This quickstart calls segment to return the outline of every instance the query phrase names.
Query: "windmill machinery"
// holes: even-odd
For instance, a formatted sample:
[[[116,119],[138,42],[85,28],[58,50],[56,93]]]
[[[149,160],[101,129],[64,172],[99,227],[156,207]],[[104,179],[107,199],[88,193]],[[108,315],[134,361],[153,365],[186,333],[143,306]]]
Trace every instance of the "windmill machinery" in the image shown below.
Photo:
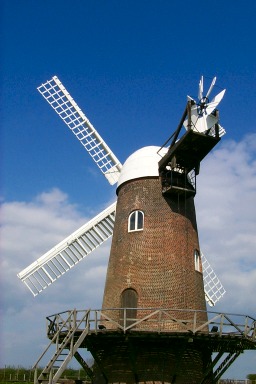
[[[48,335],[53,342],[62,342],[38,379],[39,383],[47,377],[48,383],[56,382],[73,355],[88,372],[88,368],[76,349],[83,347],[90,350],[99,368],[104,383],[135,383],[151,381],[182,384],[191,383],[213,383],[213,368],[223,354],[222,350],[212,364],[211,357],[213,350],[219,350],[209,341],[208,321],[206,309],[206,301],[212,306],[222,297],[225,291],[200,249],[197,228],[194,198],[196,191],[196,179],[201,161],[220,140],[225,131],[220,125],[216,107],[224,95],[224,91],[209,102],[208,97],[214,85],[214,80],[207,94],[203,97],[203,77],[200,82],[199,102],[189,97],[181,120],[171,139],[171,145],[160,147],[154,146],[144,147],[133,153],[122,166],[116,157],[55,75],[51,80],[41,85],[38,90],[78,139],[111,184],[117,183],[117,201],[99,214],[17,275],[35,296],[41,292],[82,260],[113,235],[104,293],[102,310],[91,319],[91,311],[87,311],[81,321],[77,322],[78,314],[73,314],[76,326],[71,329],[66,325],[72,323],[70,316],[64,321],[62,315],[49,318]],[[65,347],[70,349],[54,377],[50,372]],[[228,367],[237,352],[235,348],[214,376],[216,380],[221,372]],[[103,332],[104,337],[98,337],[99,330]],[[200,332],[200,337],[195,339],[195,332]],[[95,332],[91,331],[93,321],[95,325]],[[84,330],[80,330],[82,323],[86,323]],[[181,135],[183,125],[187,131]]]
[[[18,276],[25,284],[34,296],[36,296],[81,261],[109,238],[112,236],[114,226],[116,210],[116,203],[114,203],[100,213],[19,273]],[[38,87],[38,90],[73,133],[83,146],[111,185],[117,184],[123,166],[70,95],[57,76],[55,76],[45,83]],[[224,91],[209,104],[205,104],[216,80],[215,77],[205,98],[202,96],[203,78],[201,78],[199,86],[199,98],[200,103],[196,104],[195,100],[190,97],[187,98],[192,101],[193,105],[191,109],[191,129],[201,132],[206,129],[201,129],[206,120],[207,129],[212,128],[219,120],[211,113],[215,110],[225,91]],[[202,259],[205,295],[207,301],[210,305],[214,305],[224,295],[225,291],[222,285],[214,272],[205,256],[200,252],[201,259]],[[159,148],[155,148],[155,156],[158,161],[166,153],[166,147],[159,151]],[[132,172],[139,173],[138,163],[134,162]],[[188,129],[188,120],[184,120],[184,128]],[[226,133],[221,127],[221,134]],[[151,150],[149,147],[148,153],[150,157]],[[200,123],[202,119],[204,123]]]
[[[225,93],[225,89],[218,93],[210,102],[209,98],[214,86],[216,82],[216,77],[214,77],[210,86],[205,96],[203,92],[204,84],[203,76],[202,76],[199,83],[198,98],[198,103],[192,97],[188,96],[188,101],[192,102],[191,111],[191,122],[190,120],[191,127],[195,132],[206,133],[211,135],[215,135],[213,128],[217,123],[219,127],[219,135],[221,136],[225,134],[225,130],[219,125],[218,121],[219,119],[218,112],[216,109],[218,105],[221,101]],[[184,122],[185,129],[189,129],[189,121],[187,118]]]

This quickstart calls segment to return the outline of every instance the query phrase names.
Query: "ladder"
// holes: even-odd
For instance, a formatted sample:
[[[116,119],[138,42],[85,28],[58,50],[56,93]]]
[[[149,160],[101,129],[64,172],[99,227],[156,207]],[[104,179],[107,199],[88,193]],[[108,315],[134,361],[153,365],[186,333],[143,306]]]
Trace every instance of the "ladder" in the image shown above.
[[[58,329],[56,331],[50,343],[47,347],[34,366],[35,371],[34,380],[34,384],[46,383],[55,384],[61,376],[67,367],[72,358],[75,357],[79,362],[82,358],[77,351],[81,345],[89,332],[89,325],[88,316],[90,311],[85,311],[81,319],[77,320],[77,310],[72,310],[66,320],[57,324]],[[50,347],[50,346],[56,343],[56,351],[38,377],[37,376],[37,368],[39,363]],[[87,373],[92,374],[92,372],[83,360],[83,368],[86,368]],[[83,322],[87,325],[83,329],[79,328]],[[76,336],[79,330],[79,337]]]

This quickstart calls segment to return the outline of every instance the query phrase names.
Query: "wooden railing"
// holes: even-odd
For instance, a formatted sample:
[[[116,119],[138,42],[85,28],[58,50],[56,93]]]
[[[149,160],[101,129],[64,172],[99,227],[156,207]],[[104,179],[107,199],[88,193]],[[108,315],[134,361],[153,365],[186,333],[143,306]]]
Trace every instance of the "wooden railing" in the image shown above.
[[[136,319],[127,317],[128,308],[116,308],[110,309],[89,310],[86,317],[84,313],[88,310],[72,310],[52,315],[47,317],[47,336],[52,337],[61,327],[63,332],[71,330],[77,327],[77,323],[80,322],[79,329],[83,329],[89,326],[90,332],[98,332],[117,329],[125,333],[128,331],[154,331],[159,333],[166,332],[183,332],[193,334],[203,333],[216,334],[220,336],[229,335],[248,339],[256,343],[256,319],[246,315],[212,312],[208,312],[192,310],[141,308],[136,308],[137,314]],[[208,318],[208,321],[202,320],[206,318]]]

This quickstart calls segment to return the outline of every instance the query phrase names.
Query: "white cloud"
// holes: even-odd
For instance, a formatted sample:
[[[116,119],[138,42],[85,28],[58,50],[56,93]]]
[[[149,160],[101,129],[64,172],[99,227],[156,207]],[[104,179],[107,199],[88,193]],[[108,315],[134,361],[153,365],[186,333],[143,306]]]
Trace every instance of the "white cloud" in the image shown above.
[[[256,147],[256,134],[250,134],[238,143],[224,138],[215,151],[210,154],[203,160],[197,185],[198,191],[196,198],[197,218],[201,248],[226,289],[226,293],[221,301],[215,306],[214,310],[222,312],[239,313],[249,315],[256,318],[255,294],[256,282],[256,169],[255,151]],[[244,379],[247,373],[252,372],[255,367],[255,350],[253,353],[247,352],[234,363],[226,373],[224,377],[234,377]]]
[[[21,257],[21,262],[29,263],[31,259],[33,261],[37,252],[45,252],[50,244],[54,245],[63,238],[63,235],[67,235],[76,228],[83,224],[85,218],[81,218],[76,207],[68,203],[68,198],[64,193],[56,189],[47,193],[43,193],[36,197],[34,201],[28,203],[24,202],[7,202],[2,204],[2,216],[4,221],[4,225],[2,231],[2,251],[5,258],[10,264],[9,254],[15,254],[15,263],[19,268],[19,263],[17,263],[17,258]],[[28,257],[27,261],[23,259],[25,255]]]
[[[43,193],[30,202],[4,202],[2,206],[2,252],[4,300],[4,315],[3,334],[6,341],[3,364],[29,365],[38,357],[47,341],[45,333],[45,316],[69,309],[99,308],[101,304],[108,260],[110,241],[106,243],[62,278],[34,299],[31,294],[16,276],[18,272],[87,221],[87,218],[81,216],[78,207],[69,203],[67,195],[56,188],[51,191]],[[256,260],[255,256],[256,244],[255,230],[256,226],[256,163],[255,158],[256,134],[245,137],[240,143],[224,139],[217,147],[203,162],[198,180],[196,201],[197,215],[201,248],[225,287],[227,292],[223,299],[213,310],[249,314],[256,317],[256,310],[254,302],[256,279]],[[9,336],[16,340],[15,352],[9,342]],[[237,363],[237,378],[241,377],[241,366]],[[253,355],[249,354],[249,361],[253,361]]]
[[[256,310],[251,299],[255,288],[255,282],[256,260],[255,256],[256,246],[255,230],[256,226],[256,164],[255,160],[256,134],[245,137],[239,144],[229,140],[225,141],[211,154],[203,161],[201,173],[198,179],[198,193],[196,198],[197,214],[201,247],[223,283],[227,291],[226,297],[220,305],[225,311],[224,305],[237,312],[249,311],[256,315]]]
[[[44,192],[30,202],[3,202],[2,209],[1,249],[2,275],[1,282],[3,289],[2,301],[3,321],[1,333],[3,334],[3,355],[1,359],[1,364],[10,364],[27,366],[33,363],[42,352],[47,342],[45,331],[45,317],[50,314],[70,309],[100,308],[109,252],[109,240],[79,265],[38,296],[34,298],[25,286],[17,277],[17,273],[34,261],[44,253],[86,222],[88,218],[81,216],[77,207],[69,203],[67,195],[58,189],[54,189],[48,192]],[[9,340],[16,340],[15,346]]]

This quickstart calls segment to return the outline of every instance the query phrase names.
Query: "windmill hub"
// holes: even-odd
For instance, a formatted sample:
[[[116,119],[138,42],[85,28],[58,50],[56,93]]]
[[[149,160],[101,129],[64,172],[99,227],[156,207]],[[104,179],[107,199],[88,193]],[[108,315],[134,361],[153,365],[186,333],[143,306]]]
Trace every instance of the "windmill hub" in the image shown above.
[[[200,101],[199,103],[198,114],[200,117],[203,113],[203,112],[207,113],[206,110],[207,104],[209,103],[209,99],[207,97],[203,97]]]

